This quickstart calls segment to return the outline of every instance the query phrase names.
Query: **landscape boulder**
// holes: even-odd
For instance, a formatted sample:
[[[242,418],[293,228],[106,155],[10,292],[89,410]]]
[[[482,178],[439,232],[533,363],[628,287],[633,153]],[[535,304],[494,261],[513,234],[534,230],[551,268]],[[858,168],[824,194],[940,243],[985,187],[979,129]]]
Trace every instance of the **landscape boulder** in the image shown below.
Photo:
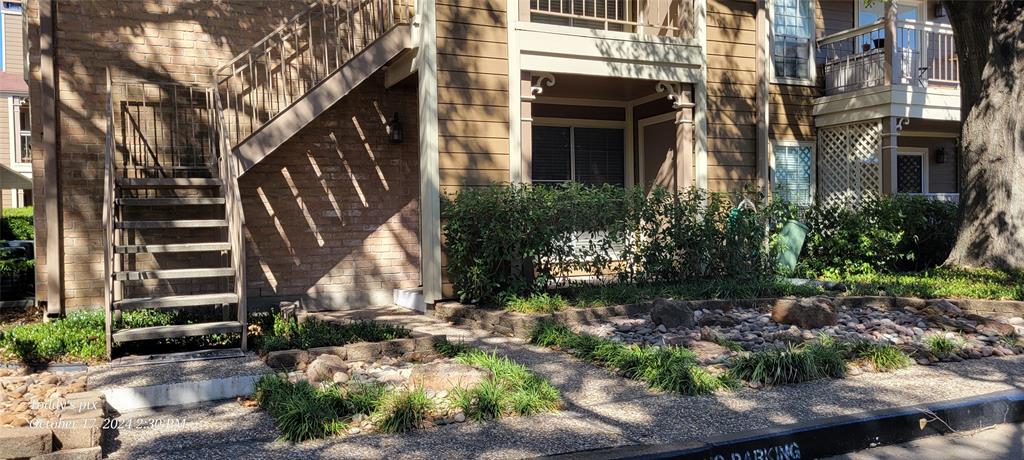
[[[695,323],[693,311],[688,302],[665,299],[657,299],[652,303],[651,314],[651,320],[656,324],[665,326],[667,328],[693,328]]]
[[[959,307],[945,299],[930,300],[925,307],[921,311],[922,314],[929,316],[942,316],[955,317],[960,315],[964,312]]]
[[[348,366],[344,360],[340,357],[335,355],[325,355],[319,356],[307,365],[306,373],[307,379],[312,383],[332,380],[333,376],[339,372],[344,372],[348,370]]]
[[[267,354],[266,364],[273,369],[294,369],[305,365],[309,359],[309,353],[304,350],[293,349],[289,350],[273,351]]]
[[[837,324],[836,314],[831,304],[826,299],[815,297],[795,300],[781,301],[776,303],[772,309],[771,320],[777,323],[794,325],[806,329],[813,329]]]
[[[450,391],[455,388],[461,388],[465,389],[472,388],[492,376],[489,371],[463,364],[447,362],[435,362],[414,367],[409,378],[410,386],[421,386],[424,390],[441,391]]]

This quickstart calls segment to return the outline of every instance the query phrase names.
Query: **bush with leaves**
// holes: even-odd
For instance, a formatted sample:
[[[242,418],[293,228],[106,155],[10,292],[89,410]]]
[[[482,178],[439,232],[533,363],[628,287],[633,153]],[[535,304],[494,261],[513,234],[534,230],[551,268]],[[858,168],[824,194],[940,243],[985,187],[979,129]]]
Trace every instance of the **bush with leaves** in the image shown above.
[[[12,208],[4,209],[0,221],[0,239],[7,240],[34,240],[34,226],[33,207]]]
[[[774,245],[771,237],[795,211],[784,204],[759,204],[759,211],[736,209],[733,204],[741,197],[690,189],[677,194],[658,187],[646,194],[640,187],[628,190],[613,186],[589,187],[578,184],[556,185],[519,185],[465,189],[446,202],[443,212],[445,242],[451,279],[462,302],[491,303],[502,297],[526,296],[545,290],[551,282],[566,285],[570,274],[584,273],[605,278],[613,274],[621,281],[635,283],[675,283],[714,278],[751,280],[774,276]]]
[[[803,215],[809,231],[801,261],[802,269],[809,274],[832,277],[883,272],[916,271],[933,267],[942,263],[951,249],[956,231],[956,204],[914,196],[898,196],[890,198],[872,198],[855,205],[825,205],[811,208]]]

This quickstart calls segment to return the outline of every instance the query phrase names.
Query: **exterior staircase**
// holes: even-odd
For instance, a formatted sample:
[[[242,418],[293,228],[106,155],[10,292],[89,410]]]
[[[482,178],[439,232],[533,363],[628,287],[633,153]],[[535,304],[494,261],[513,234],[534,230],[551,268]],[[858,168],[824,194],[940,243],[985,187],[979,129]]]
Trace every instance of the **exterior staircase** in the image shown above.
[[[247,312],[245,293],[245,255],[244,222],[238,186],[239,177],[411,45],[412,0],[319,0],[215,71],[212,85],[206,88],[159,82],[114,82],[107,71],[107,128],[105,143],[103,221],[105,229],[104,262],[107,358],[117,343],[220,334],[241,334],[240,347],[246,350]],[[187,310],[200,319],[187,324],[125,328],[122,313],[135,310]]]

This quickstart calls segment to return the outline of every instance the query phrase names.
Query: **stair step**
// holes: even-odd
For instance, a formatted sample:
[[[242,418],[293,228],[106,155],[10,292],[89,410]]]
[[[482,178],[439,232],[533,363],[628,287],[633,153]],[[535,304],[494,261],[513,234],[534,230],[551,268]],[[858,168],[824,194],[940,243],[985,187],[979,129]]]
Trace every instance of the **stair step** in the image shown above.
[[[222,185],[221,179],[212,178],[118,178],[116,181],[117,186],[122,188],[137,189],[162,188],[194,188],[217,187]]]
[[[216,322],[181,325],[159,326],[120,330],[112,334],[113,342],[122,342],[168,338],[172,338],[229,333],[242,331],[242,324],[237,321]]]
[[[115,228],[122,229],[155,229],[178,228],[203,228],[228,227],[227,220],[209,219],[211,220],[170,220],[148,221],[123,221],[115,223]]]
[[[176,253],[199,252],[224,251],[229,251],[231,247],[230,243],[226,242],[215,242],[213,243],[192,243],[170,244],[153,244],[131,245],[121,245],[115,246],[115,253],[120,254],[155,253]]]
[[[120,300],[114,302],[114,307],[123,310],[130,310],[150,308],[172,308],[196,306],[217,305],[224,304],[237,303],[238,297],[233,293],[215,293],[213,294],[183,295],[156,297],[132,298]]]
[[[172,269],[129,271],[116,272],[113,276],[115,280],[122,281],[154,279],[177,279],[230,277],[234,275],[234,270],[230,268],[198,268],[196,269]]]
[[[196,198],[116,198],[116,204],[124,206],[159,206],[202,205],[221,205],[225,204],[225,198],[219,197],[200,197]]]

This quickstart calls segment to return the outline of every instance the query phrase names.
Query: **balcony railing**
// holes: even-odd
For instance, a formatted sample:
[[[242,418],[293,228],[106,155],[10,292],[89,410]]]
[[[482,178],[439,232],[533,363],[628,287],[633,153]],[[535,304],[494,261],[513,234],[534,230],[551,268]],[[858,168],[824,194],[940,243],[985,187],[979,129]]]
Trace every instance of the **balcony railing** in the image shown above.
[[[601,30],[628,32],[650,35],[692,38],[694,26],[694,0],[530,0],[522,4],[529,9],[523,12],[529,22],[569,26]]]
[[[956,52],[952,29],[947,25],[935,25],[914,21],[897,21],[891,62],[887,62],[885,50],[886,33],[884,21],[845,31],[818,40],[818,48],[824,52],[824,73],[826,94],[830,95],[890,84],[921,86],[938,85],[954,88],[959,84],[958,56]],[[892,70],[890,83],[886,81],[887,68]]]

